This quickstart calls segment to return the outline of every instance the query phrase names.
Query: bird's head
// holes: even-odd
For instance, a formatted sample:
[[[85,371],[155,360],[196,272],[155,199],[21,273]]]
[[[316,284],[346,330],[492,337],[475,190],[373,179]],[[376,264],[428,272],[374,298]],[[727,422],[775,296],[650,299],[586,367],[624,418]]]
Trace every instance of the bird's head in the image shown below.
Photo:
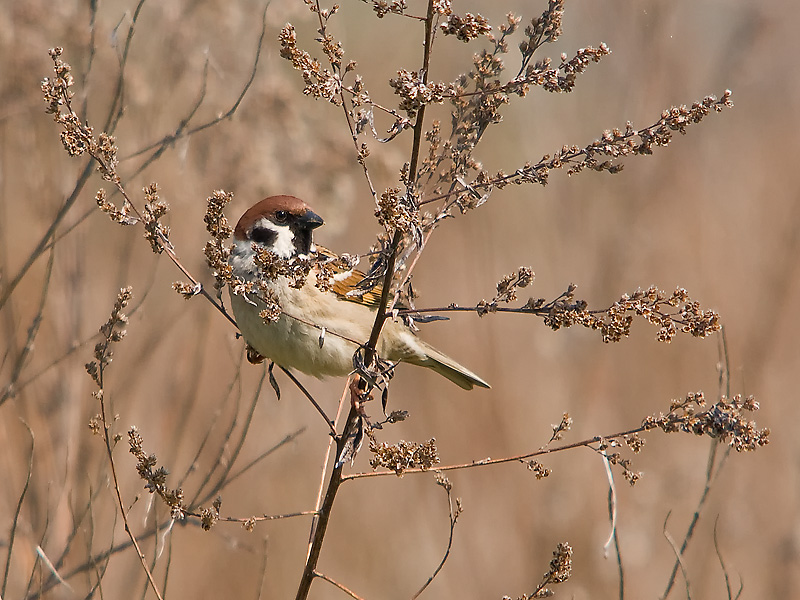
[[[293,196],[279,195],[266,198],[251,207],[241,216],[234,230],[234,241],[238,244],[244,243],[249,244],[256,243],[272,251],[280,258],[287,259],[312,253],[315,249],[312,234],[313,230],[324,223],[323,219],[318,215],[303,201]]]

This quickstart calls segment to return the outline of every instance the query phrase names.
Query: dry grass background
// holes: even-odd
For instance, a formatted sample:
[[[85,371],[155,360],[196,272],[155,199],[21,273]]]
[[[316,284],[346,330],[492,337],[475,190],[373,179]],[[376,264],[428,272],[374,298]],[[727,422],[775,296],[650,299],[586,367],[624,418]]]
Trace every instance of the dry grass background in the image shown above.
[[[686,287],[696,299],[720,312],[727,331],[733,392],[752,393],[763,403],[757,420],[773,429],[771,445],[754,454],[732,456],[714,486],[685,559],[694,598],[726,598],[724,576],[713,545],[714,522],[726,567],[747,598],[788,598],[800,596],[799,439],[788,426],[799,419],[792,377],[798,368],[800,173],[794,166],[800,91],[795,65],[797,5],[740,1],[568,2],[563,36],[549,54],[607,42],[614,54],[586,72],[569,96],[536,91],[512,106],[477,151],[488,170],[510,169],[569,143],[585,145],[611,126],[650,125],[666,107],[732,88],[736,108],[706,121],[652,157],[632,159],[620,175],[554,173],[548,187],[510,187],[434,236],[414,279],[424,305],[473,302],[492,295],[496,280],[524,263],[537,272],[532,295],[553,298],[572,280],[591,305],[604,306],[639,286]],[[60,573],[67,574],[93,553],[126,540],[115,512],[102,445],[86,425],[97,410],[83,367],[120,286],[133,285],[135,298],[127,338],[117,349],[106,388],[122,433],[133,423],[176,480],[186,471],[209,427],[217,426],[183,488],[191,495],[224,439],[221,425],[244,413],[262,371],[242,362],[242,343],[206,302],[181,300],[169,287],[180,276],[168,261],[154,257],[137,228],[120,229],[94,208],[95,176],[62,223],[40,330],[18,380],[25,385],[0,407],[0,546],[4,551],[27,470],[30,426],[35,438],[32,479],[21,509],[6,598],[21,598],[40,545],[51,559],[60,555],[76,517],[95,495]],[[382,432],[383,439],[437,440],[444,463],[521,453],[543,445],[564,411],[576,418],[569,440],[626,429],[691,390],[718,393],[719,344],[714,338],[659,344],[644,324],[619,345],[604,345],[594,333],[576,329],[554,333],[530,317],[455,315],[450,322],[426,326],[423,336],[492,382],[493,390],[466,393],[429,373],[402,366],[392,385],[391,405],[411,411],[411,419]],[[300,79],[278,55],[276,35],[287,19],[295,23],[309,50],[314,23],[300,1],[274,0],[268,10],[265,49],[254,85],[233,118],[177,144],[142,175],[125,182],[130,192],[156,180],[171,208],[172,240],[188,268],[210,282],[202,257],[204,200],[214,188],[235,192],[231,218],[265,195],[288,192],[307,199],[328,222],[318,238],[336,251],[364,251],[379,227],[339,109],[302,96]],[[609,530],[602,460],[585,448],[545,460],[554,473],[541,482],[515,464],[452,473],[455,494],[465,502],[450,559],[426,595],[441,598],[514,598],[537,584],[558,541],[568,540],[574,548],[575,575],[557,594],[578,599],[617,597],[617,568],[601,549]],[[39,82],[52,68],[46,49],[59,44],[79,74],[86,68],[90,13],[86,3],[31,1],[0,6],[0,287],[16,274],[72,189],[83,163],[65,156],[40,97]],[[198,119],[212,118],[232,105],[251,69],[264,4],[247,0],[225,3],[183,1],[144,4],[128,61],[126,113],[116,136],[123,157],[167,134],[183,118],[200,90],[204,60],[210,63],[207,95]],[[409,598],[428,577],[444,552],[448,532],[445,494],[425,475],[347,482],[335,509],[320,568],[367,598]],[[292,597],[304,562],[309,522],[295,519],[258,525],[252,534],[233,524],[218,524],[209,534],[192,525],[174,527],[154,568],[160,582],[169,563],[166,597],[259,597]],[[653,433],[633,465],[645,475],[635,489],[619,484],[619,536],[628,597],[659,597],[675,559],[661,531],[668,512],[671,535],[680,540],[703,491],[709,440]],[[304,431],[223,492],[223,513],[244,517],[312,508],[327,436],[319,417],[283,378],[283,400],[263,392],[241,464],[300,428]],[[386,81],[398,68],[418,68],[420,47],[416,26],[400,18],[375,19],[366,4],[349,0],[332,25],[378,102],[393,102]],[[99,130],[117,77],[115,26],[126,32],[134,4],[100,2],[96,28],[98,53],[88,81],[75,86],[89,95],[89,119]],[[48,254],[39,259],[0,313],[3,386],[9,381],[40,300]],[[167,514],[143,489],[125,447],[116,449],[124,496],[140,533]],[[124,552],[110,559],[101,586],[106,597],[145,597],[144,577],[133,553]],[[464,70],[478,47],[446,39],[436,47],[433,78],[447,80]],[[409,136],[387,148],[372,144],[376,187],[391,185],[407,151]],[[529,18],[542,11],[544,2],[456,3],[457,11],[478,10],[496,24],[510,10]],[[70,578],[73,593],[56,586],[48,598],[81,597],[97,578],[95,571]],[[340,381],[307,383],[331,411],[341,392]],[[317,581],[312,598],[344,597],[332,587]],[[135,157],[121,164],[123,176],[139,164]],[[368,470],[366,452],[354,468]]]

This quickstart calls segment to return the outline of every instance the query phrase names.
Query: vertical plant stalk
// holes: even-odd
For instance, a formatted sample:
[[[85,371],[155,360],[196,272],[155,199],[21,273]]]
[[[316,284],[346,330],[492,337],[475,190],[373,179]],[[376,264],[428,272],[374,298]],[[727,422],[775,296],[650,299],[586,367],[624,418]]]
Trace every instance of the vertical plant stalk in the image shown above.
[[[296,596],[296,600],[306,600],[313,580],[318,576],[316,569],[334,502],[342,481],[342,471],[345,465],[339,458],[359,423],[359,413],[353,402],[341,435],[336,439],[336,452],[337,460],[332,471],[318,519],[307,560]],[[384,280],[381,298],[370,337],[365,349],[365,363],[369,365],[376,356],[377,343],[383,326],[387,317],[386,311],[389,301],[391,284],[393,277],[397,251],[402,240],[403,232],[396,230],[393,237]],[[428,0],[428,4],[426,18],[422,75],[423,83],[427,82],[433,38],[435,13],[433,0]],[[424,126],[425,104],[418,111],[414,129],[414,139],[410,164],[409,177],[412,182],[416,182],[417,171]]]
[[[93,430],[97,431],[102,427],[102,436],[113,480],[113,486],[120,514],[124,524],[124,528],[137,554],[150,586],[158,599],[163,600],[150,568],[138,542],[130,527],[122,495],[113,454],[113,447],[110,432],[111,426],[108,420],[105,399],[105,388],[104,384],[105,366],[110,363],[111,354],[110,349],[111,344],[120,341],[125,334],[125,330],[119,331],[114,330],[122,323],[127,322],[127,318],[122,312],[131,296],[131,287],[121,289],[109,320],[99,329],[106,339],[95,347],[95,360],[86,365],[87,370],[99,389],[92,394],[100,403],[99,423],[94,423]],[[116,436],[113,443],[116,444]]]
[[[110,467],[114,483],[114,489],[124,526],[126,532],[138,556],[149,583],[158,600],[164,600],[155,581],[146,559],[130,527],[127,516],[124,502],[122,498],[114,460],[112,450],[111,441],[109,435],[109,425],[107,421],[103,391],[101,386],[99,397],[100,395],[101,418],[103,426],[103,437],[104,443],[109,460]],[[102,380],[102,366],[101,368],[101,382]]]
[[[18,528],[20,515],[23,503],[31,482],[35,444],[34,436],[33,432],[27,424],[23,421],[30,435],[30,445],[28,471],[24,486],[19,498],[12,522],[12,526],[8,538],[7,545],[8,549],[2,584],[0,591],[0,599],[6,596],[6,589],[9,577],[10,567],[13,551],[16,534]]]

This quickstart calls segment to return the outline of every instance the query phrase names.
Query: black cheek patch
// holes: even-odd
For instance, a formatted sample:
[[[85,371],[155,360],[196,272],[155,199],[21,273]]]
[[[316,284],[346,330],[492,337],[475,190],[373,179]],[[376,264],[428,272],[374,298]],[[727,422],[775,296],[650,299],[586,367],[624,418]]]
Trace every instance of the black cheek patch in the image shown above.
[[[253,227],[251,234],[251,240],[257,243],[267,246],[271,246],[275,241],[277,237],[277,232],[264,227]]]

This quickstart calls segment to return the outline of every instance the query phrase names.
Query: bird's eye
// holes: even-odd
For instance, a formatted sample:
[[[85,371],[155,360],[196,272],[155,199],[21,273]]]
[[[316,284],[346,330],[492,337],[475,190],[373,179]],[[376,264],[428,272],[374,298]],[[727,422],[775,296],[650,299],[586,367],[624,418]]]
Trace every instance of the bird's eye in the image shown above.
[[[277,221],[281,223],[282,223],[286,222],[289,216],[289,212],[284,210],[280,210],[275,213],[276,222]]]

